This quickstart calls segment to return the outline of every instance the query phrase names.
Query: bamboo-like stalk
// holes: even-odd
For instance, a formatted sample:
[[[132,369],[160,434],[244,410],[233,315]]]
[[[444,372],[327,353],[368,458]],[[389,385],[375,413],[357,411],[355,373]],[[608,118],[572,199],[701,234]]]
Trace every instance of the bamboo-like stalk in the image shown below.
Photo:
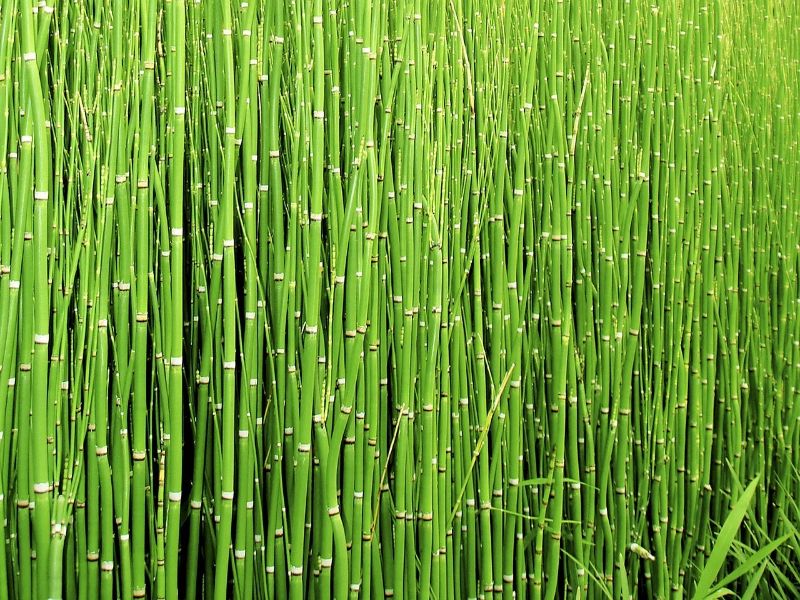
[[[787,0],[626,2],[353,0],[84,2],[78,3],[0,2],[0,433],[0,588],[13,598],[325,598],[700,597],[723,593],[790,598],[800,594],[797,545],[800,339],[798,256],[800,17]]]

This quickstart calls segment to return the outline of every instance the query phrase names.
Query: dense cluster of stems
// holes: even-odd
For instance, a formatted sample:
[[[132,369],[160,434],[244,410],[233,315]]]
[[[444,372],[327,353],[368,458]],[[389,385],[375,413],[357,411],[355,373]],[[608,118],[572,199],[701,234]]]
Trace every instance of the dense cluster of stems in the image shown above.
[[[800,12],[791,0],[65,0],[0,0],[0,596],[17,598],[318,599],[703,598],[724,595],[800,598],[800,281]]]

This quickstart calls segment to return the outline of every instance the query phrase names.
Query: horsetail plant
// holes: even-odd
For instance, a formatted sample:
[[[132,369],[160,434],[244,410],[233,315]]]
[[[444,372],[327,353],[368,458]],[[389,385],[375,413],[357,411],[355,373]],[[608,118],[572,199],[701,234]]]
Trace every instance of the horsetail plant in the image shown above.
[[[800,372],[800,15],[788,0],[563,1],[277,0],[152,0],[96,2],[1,0],[0,5],[0,530],[0,588],[11,598],[578,598],[793,597],[800,596],[799,474]]]

